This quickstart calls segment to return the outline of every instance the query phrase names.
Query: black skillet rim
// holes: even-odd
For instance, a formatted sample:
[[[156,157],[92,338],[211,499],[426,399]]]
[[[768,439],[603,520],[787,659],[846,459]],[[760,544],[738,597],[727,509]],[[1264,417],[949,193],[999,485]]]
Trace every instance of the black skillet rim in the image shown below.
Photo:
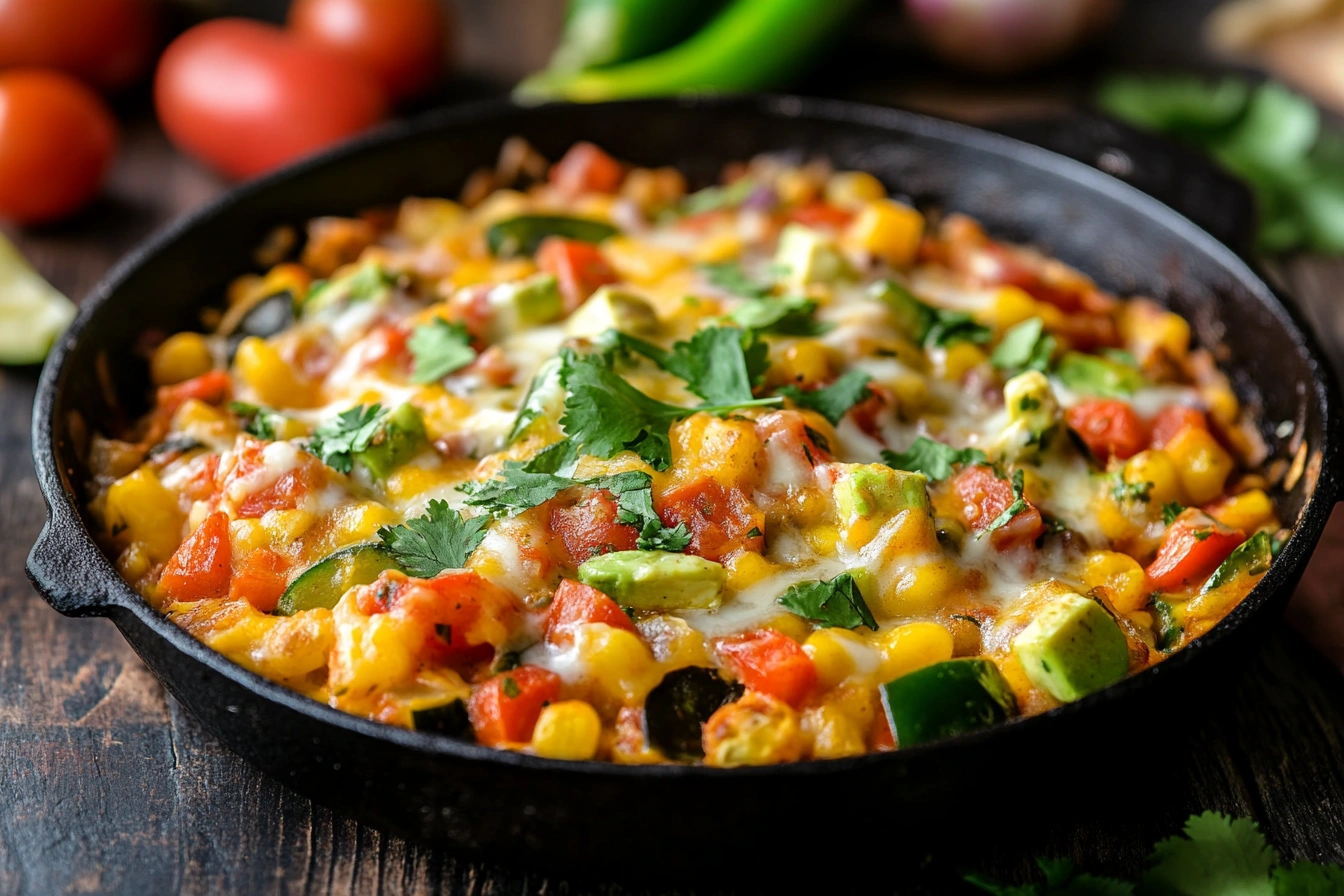
[[[81,592],[102,592],[99,597],[70,603],[70,614],[113,616],[128,612],[173,647],[254,694],[324,724],[427,754],[546,772],[647,778],[792,777],[798,775],[841,774],[953,747],[963,748],[1061,725],[1073,717],[1125,699],[1194,661],[1237,631],[1304,568],[1342,491],[1340,401],[1333,371],[1296,305],[1273,289],[1248,260],[1157,199],[1082,162],[994,132],[913,112],[845,101],[765,94],[748,96],[637,100],[606,104],[614,115],[663,106],[742,109],[743,113],[859,125],[940,138],[1016,159],[1054,176],[1109,195],[1197,245],[1247,287],[1262,294],[1266,306],[1295,338],[1294,348],[1305,353],[1313,368],[1313,399],[1321,409],[1326,444],[1319,447],[1319,473],[1291,538],[1254,591],[1213,629],[1161,663],[1084,698],[1042,714],[904,750],[770,766],[728,768],[675,764],[634,766],[602,761],[554,760],[403,729],[344,713],[250,672],[205,645],[153,610],[119,575],[83,523],[75,496],[64,488],[58,466],[53,426],[55,405],[67,357],[95,311],[114,296],[131,274],[171,245],[181,233],[294,176],[356,155],[367,149],[444,127],[467,127],[492,117],[525,114],[528,107],[505,100],[490,100],[430,111],[412,119],[387,125],[336,148],[237,187],[159,229],[120,260],[81,305],[79,315],[53,349],[40,378],[33,412],[32,441],[35,470],[49,513],[28,562],[29,578],[49,602]],[[44,580],[39,554],[55,552],[85,579],[79,586]]]

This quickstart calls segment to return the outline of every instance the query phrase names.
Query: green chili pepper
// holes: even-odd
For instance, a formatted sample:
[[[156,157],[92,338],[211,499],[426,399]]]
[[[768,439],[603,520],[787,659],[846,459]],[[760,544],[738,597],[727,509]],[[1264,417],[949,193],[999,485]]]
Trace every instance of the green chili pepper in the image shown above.
[[[689,37],[725,4],[723,0],[570,0],[563,33],[551,60],[550,70],[554,72],[571,72],[630,61],[664,50]]]
[[[859,0],[735,0],[698,33],[670,49],[645,58],[597,70],[577,72],[543,72],[526,79],[515,89],[515,97],[526,102],[559,99],[588,102],[692,92],[729,92],[755,90],[779,84],[797,73],[804,63],[831,38],[859,6]]]

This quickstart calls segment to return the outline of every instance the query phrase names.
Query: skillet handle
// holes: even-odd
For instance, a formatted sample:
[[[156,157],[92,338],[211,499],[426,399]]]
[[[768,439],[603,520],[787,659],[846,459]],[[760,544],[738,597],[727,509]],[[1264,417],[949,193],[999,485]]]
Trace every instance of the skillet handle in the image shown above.
[[[101,556],[93,558],[81,547],[88,539],[72,509],[52,507],[43,528],[27,559],[26,571],[35,588],[54,609],[68,617],[105,616],[118,604],[106,584],[117,575]],[[103,568],[91,568],[92,564],[100,562]]]
[[[1046,148],[1104,171],[1166,204],[1245,257],[1254,245],[1256,218],[1254,200],[1248,189],[1206,158],[1168,140],[1139,131],[1112,119],[1091,113],[1081,112],[1048,118],[1019,119],[990,124],[990,128],[1011,137]]]

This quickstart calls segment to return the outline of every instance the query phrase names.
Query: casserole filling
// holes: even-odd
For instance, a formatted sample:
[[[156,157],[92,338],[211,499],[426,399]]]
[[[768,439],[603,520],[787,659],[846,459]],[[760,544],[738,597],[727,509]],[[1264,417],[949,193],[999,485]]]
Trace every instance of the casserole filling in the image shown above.
[[[239,277],[200,331],[161,337],[152,351],[153,410],[132,425],[92,440],[92,509],[121,575],[172,621],[246,668],[350,714],[552,758],[741,765],[836,757],[907,747],[1055,708],[1146,668],[1210,629],[1251,591],[1283,540],[1257,430],[1207,350],[1192,347],[1189,323],[1149,299],[1112,297],[1080,273],[1032,250],[996,241],[965,216],[925,217],[869,175],[763,157],[727,168],[720,184],[690,194],[677,170],[632,168],[583,143],[551,167],[522,141],[509,141],[498,169],[473,176],[460,200],[408,198],[395,208],[308,222],[305,238],[280,229],[257,251],[265,272]]]

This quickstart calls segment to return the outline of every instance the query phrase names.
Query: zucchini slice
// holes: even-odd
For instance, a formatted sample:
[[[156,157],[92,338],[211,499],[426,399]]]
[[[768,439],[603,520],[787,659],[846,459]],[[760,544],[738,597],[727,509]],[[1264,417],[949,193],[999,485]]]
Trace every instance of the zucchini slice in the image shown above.
[[[888,682],[881,689],[882,700],[894,738],[901,748],[947,738],[1005,721],[1018,714],[1016,700],[1006,680],[993,661],[981,658],[965,658],[939,662]]]
[[[543,240],[550,236],[559,236],[568,239],[591,243],[598,243],[618,233],[617,229],[609,224],[595,220],[557,215],[524,214],[498,222],[489,227],[486,233],[487,245],[491,255],[498,257],[531,256],[535,254]]]
[[[666,674],[646,699],[644,714],[644,733],[649,744],[659,750],[669,759],[676,761],[694,761],[704,757],[702,734],[703,725],[720,707],[741,697],[744,692],[743,686],[726,681],[716,669],[692,666],[674,670]]]
[[[404,571],[385,546],[375,543],[365,543],[342,549],[311,566],[291,582],[279,601],[275,613],[287,616],[305,610],[321,607],[332,609],[349,588],[372,583],[383,570],[393,569]]]

